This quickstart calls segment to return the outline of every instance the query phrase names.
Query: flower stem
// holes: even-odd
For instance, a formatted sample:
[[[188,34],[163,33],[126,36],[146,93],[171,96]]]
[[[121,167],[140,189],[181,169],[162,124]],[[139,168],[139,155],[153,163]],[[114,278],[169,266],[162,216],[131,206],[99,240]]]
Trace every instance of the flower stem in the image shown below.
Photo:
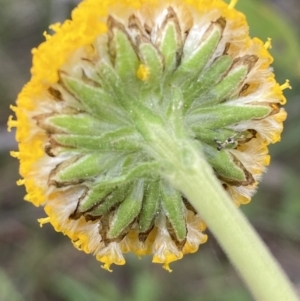
[[[287,277],[258,235],[239,209],[235,206],[224,190],[219,181],[215,176],[210,166],[202,155],[201,146],[188,139],[180,140],[165,133],[156,129],[153,138],[156,136],[154,147],[156,154],[167,168],[162,170],[163,175],[187,197],[189,201],[194,207],[207,224],[209,228],[214,235],[241,276],[257,301],[295,301],[299,300],[290,283]]]

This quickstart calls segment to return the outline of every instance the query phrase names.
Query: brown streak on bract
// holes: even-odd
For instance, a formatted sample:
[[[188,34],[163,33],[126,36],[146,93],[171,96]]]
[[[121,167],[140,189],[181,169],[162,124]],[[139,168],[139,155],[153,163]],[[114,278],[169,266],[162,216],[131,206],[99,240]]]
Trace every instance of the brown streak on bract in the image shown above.
[[[71,181],[61,181],[54,179],[57,175],[60,172],[71,165],[78,161],[82,156],[83,155],[77,155],[79,156],[74,156],[70,159],[66,160],[61,163],[57,164],[55,168],[51,170],[48,180],[48,185],[53,185],[59,188],[62,187],[78,184],[83,182],[84,181],[83,179],[79,179]]]
[[[44,147],[44,150],[47,155],[51,157],[56,157],[57,155],[56,151],[55,153],[54,151],[54,147],[53,149],[51,145],[48,141]]]
[[[224,52],[223,50],[223,55],[230,55],[228,53],[231,45],[228,41],[225,45]]]
[[[145,23],[144,26],[145,31],[147,34],[149,39],[150,39],[152,31],[151,25],[150,27],[149,25]]]
[[[196,210],[185,197],[182,197],[183,202],[187,210],[191,211],[195,214],[197,214],[197,211]]]
[[[219,41],[222,37],[222,36],[224,29],[226,25],[226,20],[222,17],[221,17],[214,22],[212,22],[205,32],[203,36],[200,40],[200,44],[207,39],[207,37],[211,35],[211,32],[215,30],[217,28],[220,32],[220,36]]]
[[[53,148],[58,147],[56,146],[67,148],[74,149],[76,148],[71,146],[65,145],[56,141],[55,138],[55,134],[50,133],[49,136],[48,141],[51,145]]]
[[[275,103],[272,103],[268,105],[272,108],[272,110],[269,115],[269,116],[274,115],[280,112],[281,107],[280,104]]]
[[[77,101],[79,104],[83,104],[83,102],[78,98],[76,94],[71,91],[70,90],[64,82],[64,81],[61,76],[61,74],[67,75],[67,76],[69,75],[63,72],[59,72],[59,83],[66,91],[69,95],[73,97],[73,99]],[[76,109],[76,113],[75,110],[73,114],[78,113],[84,113],[89,111],[81,110]]]
[[[83,68],[82,70],[82,74],[81,78],[83,82],[95,88],[101,88],[101,85],[97,82],[87,76]]]
[[[69,219],[78,220],[83,214],[83,212],[81,212],[77,209],[79,209],[80,199],[80,198],[77,200],[77,204],[75,209],[73,213],[71,215],[70,213]],[[84,191],[82,195],[86,195],[89,190],[90,189],[86,186],[85,185]]]
[[[246,83],[242,86],[242,87],[239,93],[239,96],[245,95],[244,94],[248,89],[250,86],[250,84]]]
[[[106,199],[112,194],[112,191],[107,193],[105,197],[104,197],[98,201],[89,209],[85,211],[84,210],[84,215],[86,219],[86,220],[91,219],[99,219],[103,216],[109,214],[110,214],[116,210],[121,202],[121,201],[113,205],[108,209],[106,213],[99,215],[94,215],[93,216],[92,211],[95,210],[104,203],[105,203]],[[79,200],[82,201],[82,199]]]
[[[121,232],[118,236],[114,237],[110,237],[106,236],[106,242],[107,244],[113,242],[117,242],[117,243],[121,242],[124,238],[129,232],[132,228],[132,226],[136,221],[136,219],[135,219],[127,225]],[[109,234],[108,232],[107,234]]]
[[[216,28],[218,28],[220,32],[220,40],[222,37],[223,32],[226,25],[226,20],[222,17],[221,17],[214,22],[211,22],[211,23],[205,32],[202,37],[199,41],[198,43],[198,47],[207,39]]]
[[[110,214],[106,215],[105,215],[100,219],[99,226],[98,230],[100,235],[101,235],[102,240],[104,242],[105,246],[107,246],[109,242],[107,240],[107,234],[109,230],[110,224]]]
[[[112,62],[113,66],[114,65],[117,54],[114,40],[115,32],[115,30],[118,30],[122,32],[126,36],[128,40],[131,44],[132,48],[136,51],[136,47],[131,38],[127,32],[125,26],[121,23],[116,20],[113,16],[109,15],[107,20],[108,34],[107,32],[108,40],[108,52],[111,58]]]
[[[54,112],[52,113],[48,113],[37,115],[31,118],[35,120],[38,126],[44,130],[49,134],[65,134],[66,132],[52,124],[48,122],[48,118],[50,118],[58,114]]]
[[[141,232],[139,232],[138,237],[139,241],[141,242],[145,242],[152,230],[153,230],[154,226],[154,220],[153,218],[153,223],[151,223],[151,224],[147,231]]]
[[[233,162],[242,170],[243,170],[245,176],[245,180],[244,181],[240,181],[240,185],[245,186],[251,185],[255,183],[255,181],[252,174],[247,170],[239,159],[231,153],[229,154],[233,157]]]
[[[224,177],[218,174],[214,168],[214,171],[218,179],[223,182],[231,186],[238,186],[236,187],[242,186],[246,186],[251,185],[255,183],[255,181],[252,175],[244,166],[241,162],[241,161],[236,158],[231,152],[230,154],[234,163],[244,172],[245,180],[241,181],[236,180]]]
[[[63,97],[61,92],[57,89],[54,88],[50,86],[48,89],[49,94],[57,101],[63,101]]]
[[[146,64],[144,57],[141,55],[139,49],[142,44],[150,44],[154,47],[157,54],[160,60],[161,66],[163,70],[164,66],[164,57],[159,49],[154,45],[152,43],[150,40],[143,36],[141,38],[137,38],[137,45],[138,51],[137,53],[139,58],[142,62]]]
[[[139,19],[134,14],[130,16],[128,22],[128,27],[134,35],[135,37],[135,41],[137,44],[137,41],[142,39],[150,42],[149,38],[146,32]]]
[[[59,151],[65,149],[59,144],[51,137],[53,135],[50,135],[49,139],[46,143],[44,147],[44,149],[45,153],[51,157],[55,157],[61,152]]]
[[[103,216],[103,215],[94,216],[89,214],[84,214],[84,219],[85,217],[86,222],[99,220],[100,221]]]
[[[157,34],[158,36],[157,40],[155,44],[159,49],[161,44],[163,33],[168,25],[172,22],[175,28],[177,44],[176,55],[176,63],[177,67],[180,63],[183,49],[183,40],[181,32],[180,23],[178,17],[176,13],[172,7],[168,7],[168,12],[165,18],[162,23],[161,27],[159,29]]]
[[[113,29],[115,25],[115,19],[110,15],[109,14],[107,21],[108,32],[107,33],[108,40],[107,42],[108,52],[110,57],[113,64],[113,66],[115,61],[116,55],[116,49],[114,44],[113,41],[114,36]]]
[[[186,244],[186,237],[181,241],[178,239],[174,229],[171,223],[167,217],[166,225],[167,229],[167,230],[171,238],[175,244],[177,246],[178,250],[182,250],[182,247],[183,249],[185,242]]]
[[[248,68],[248,74],[254,66],[257,61],[258,61],[258,57],[255,55],[246,55],[242,57],[235,58],[232,64],[232,68],[231,69],[238,66],[247,66]]]
[[[247,136],[243,136],[238,138],[237,140],[239,145],[244,144],[250,141],[254,138],[256,138],[257,131],[253,129],[248,129],[246,132]]]

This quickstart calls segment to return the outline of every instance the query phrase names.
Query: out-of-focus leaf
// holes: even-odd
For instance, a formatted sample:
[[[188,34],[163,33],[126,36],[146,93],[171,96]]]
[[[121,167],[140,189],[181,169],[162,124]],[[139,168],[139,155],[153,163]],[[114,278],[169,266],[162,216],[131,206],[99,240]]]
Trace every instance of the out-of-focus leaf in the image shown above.
[[[70,301],[114,301],[114,299],[106,296],[100,293],[100,291],[94,290],[87,286],[83,283],[81,283],[70,277],[65,275],[59,275],[56,280],[54,284],[56,293],[59,297],[63,297],[63,300]],[[103,282],[99,283],[99,287],[104,286]]]
[[[281,138],[281,142],[275,146],[271,148],[271,153],[272,157],[275,157],[282,154],[288,155],[288,152],[296,153],[299,148],[300,144],[299,134],[300,128],[300,124],[299,120],[293,120],[293,122],[291,122],[285,126],[284,131]]]
[[[23,301],[25,300],[20,294],[17,290],[17,289],[14,285],[10,280],[9,278],[1,268],[0,271],[0,296],[1,300],[19,301]]]
[[[160,286],[155,277],[147,272],[143,272],[142,275],[139,274],[135,276],[133,287],[133,297],[130,297],[129,301],[141,301],[139,300],[146,301],[155,301],[159,299],[160,291],[161,291]]]
[[[300,190],[299,183],[300,179],[298,174],[297,174],[292,170],[287,168],[283,178],[284,180],[283,187],[285,198],[283,202],[279,211],[277,223],[275,224],[280,225],[280,229],[281,233],[293,239],[300,240],[299,229],[300,223],[299,219],[300,213],[300,204],[299,200]]]
[[[237,9],[245,13],[249,24],[251,36],[256,36],[266,41],[268,37],[272,38],[272,46],[271,53],[275,58],[274,65],[275,69],[280,70],[280,73],[275,73],[278,80],[283,81],[287,78],[291,78],[300,79],[300,39],[294,27],[290,23],[282,14],[276,11],[276,9],[269,4],[260,0],[240,0],[237,5]]]

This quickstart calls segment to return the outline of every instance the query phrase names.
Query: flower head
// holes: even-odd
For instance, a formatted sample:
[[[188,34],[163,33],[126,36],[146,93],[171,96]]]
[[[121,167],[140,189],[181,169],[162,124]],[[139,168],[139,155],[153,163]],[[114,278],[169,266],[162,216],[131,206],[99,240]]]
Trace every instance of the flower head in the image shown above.
[[[71,21],[52,25],[53,35],[45,34],[46,41],[33,51],[32,78],[19,95],[16,106],[11,106],[17,117],[17,121],[10,119],[8,125],[17,127],[18,152],[11,153],[20,160],[20,173],[23,178],[18,184],[25,184],[27,192],[25,199],[37,206],[44,206],[47,217],[39,220],[41,225],[49,221],[56,230],[69,236],[75,247],[88,253],[93,253],[108,271],[112,263],[121,265],[125,263],[123,253],[130,252],[140,255],[153,254],[153,262],[161,263],[169,271],[169,263],[182,258],[184,254],[195,252],[206,239],[205,224],[186,198],[161,176],[162,164],[151,147],[152,141],[142,120],[165,126],[167,132],[174,136],[186,135],[199,146],[225,189],[237,205],[244,204],[250,201],[261,175],[269,163],[268,144],[279,141],[286,113],[280,106],[286,102],[281,90],[290,86],[286,83],[281,86],[276,82],[270,66],[273,60],[268,51],[269,41],[265,44],[258,39],[249,37],[247,24],[244,15],[234,9],[235,0],[228,5],[221,0],[158,1],[153,0],[85,0],[73,12]]]

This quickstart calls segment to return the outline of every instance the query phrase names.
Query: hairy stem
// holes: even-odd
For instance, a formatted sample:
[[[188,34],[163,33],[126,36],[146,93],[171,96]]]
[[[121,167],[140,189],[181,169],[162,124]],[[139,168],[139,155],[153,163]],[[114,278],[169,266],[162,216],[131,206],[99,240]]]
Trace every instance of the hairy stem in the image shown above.
[[[207,224],[212,233],[213,233],[229,258],[240,274],[248,287],[257,301],[295,301],[299,300],[294,291],[291,284],[283,271],[251,225],[225,192],[219,181],[213,173],[212,169],[203,156],[201,150],[201,146],[188,139],[176,139],[162,130],[157,129],[153,132],[153,149],[155,150],[157,158],[162,161],[162,165],[167,167],[162,169],[162,174],[185,195]]]

